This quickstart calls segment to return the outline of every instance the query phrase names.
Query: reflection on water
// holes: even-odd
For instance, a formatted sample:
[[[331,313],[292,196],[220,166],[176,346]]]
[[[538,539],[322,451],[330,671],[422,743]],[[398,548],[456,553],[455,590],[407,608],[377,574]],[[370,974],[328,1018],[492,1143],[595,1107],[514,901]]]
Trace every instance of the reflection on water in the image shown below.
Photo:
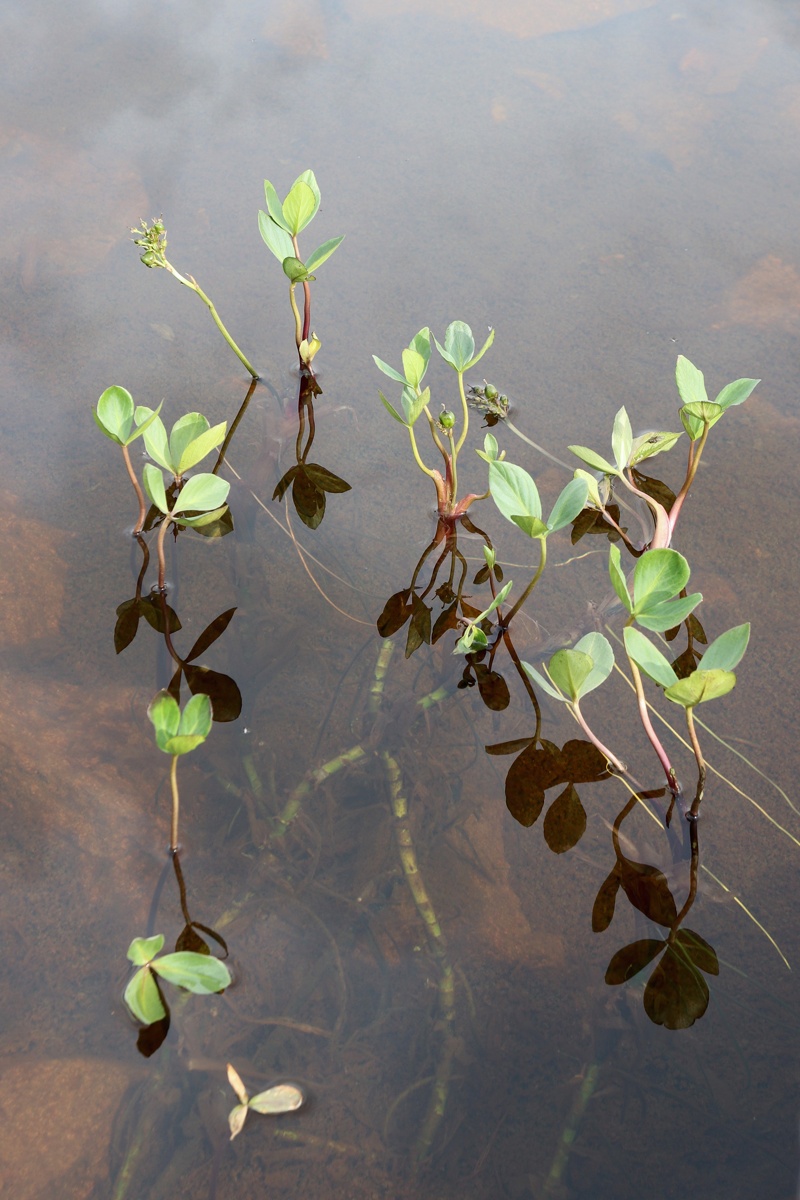
[[[0,181],[4,412],[2,730],[4,939],[0,1170],[8,1194],[25,1197],[334,1196],[600,1197],[793,1195],[796,1163],[793,860],[800,836],[793,780],[797,562],[786,546],[794,514],[794,336],[798,308],[796,19],[781,6],[617,2],[475,6],[277,1],[269,6],[15,8],[5,15]],[[534,471],[548,511],[566,481],[567,444],[602,445],[621,402],[641,428],[673,428],[675,355],[703,364],[710,385],[744,374],[763,377],[758,392],[715,429],[676,543],[691,562],[709,639],[749,618],[754,630],[736,691],[715,705],[701,738],[711,766],[699,824],[663,823],[667,802],[622,681],[592,702],[592,720],[644,783],[636,803],[571,721],[520,671],[602,622],[618,625],[607,577],[608,523],[584,518],[580,541],[555,534],[542,584],[489,657],[453,658],[457,619],[476,617],[508,578],[518,592],[537,570],[537,552],[485,503],[455,530],[431,520],[432,496],[407,450],[408,438],[380,405],[371,353],[404,345],[408,330],[460,318],[498,331],[484,368],[510,406],[491,429],[511,459]],[[136,506],[120,462],[91,422],[90,406],[114,382],[172,422],[196,409],[235,428],[215,469],[232,483],[226,536],[167,538],[167,599],[154,594],[156,513],[139,541],[128,538]],[[281,192],[309,165],[323,186],[325,226],[348,235],[314,287],[314,322],[323,342],[315,384],[295,372],[285,281],[257,234],[264,176]],[[146,1060],[122,1005],[127,945],[143,934],[164,934],[166,949],[228,951],[235,984],[220,996],[169,990],[170,1032]],[[225,718],[181,764],[181,857],[165,870],[171,785],[145,713],[157,687],[209,692]],[[176,260],[195,272],[264,376],[254,389],[196,300],[138,262],[128,227],[164,211]],[[229,1062],[252,1097],[275,1083],[295,1083],[309,1099],[296,1113],[251,1115],[231,1145]],[[485,467],[467,446],[458,463],[462,493],[485,488]],[[431,370],[434,409],[452,400],[452,371]],[[662,734],[688,780],[692,753]],[[678,489],[680,468],[663,456],[663,489]],[[696,655],[691,629],[670,654]],[[555,455],[544,460],[516,431]]]

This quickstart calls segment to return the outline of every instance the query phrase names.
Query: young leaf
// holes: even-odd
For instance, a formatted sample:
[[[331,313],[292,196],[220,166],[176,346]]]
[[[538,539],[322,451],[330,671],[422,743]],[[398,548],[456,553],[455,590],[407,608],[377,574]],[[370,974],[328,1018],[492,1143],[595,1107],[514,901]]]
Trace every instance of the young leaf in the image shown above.
[[[282,206],[275,188],[267,179],[264,183],[265,198],[269,214],[272,220],[277,226],[288,234],[292,233],[285,219]]]
[[[137,406],[135,413],[135,420],[143,432],[143,438],[147,454],[160,466],[167,470],[170,474],[174,474],[169,448],[169,443],[165,427],[162,421],[155,411],[145,406]]]
[[[203,414],[196,412],[190,412],[181,417],[173,426],[169,438],[169,456],[171,468],[176,475],[180,474],[179,465],[185,450],[193,441],[205,433],[209,428],[210,423]]]
[[[169,511],[163,477],[160,469],[152,463],[146,463],[143,469],[143,478],[145,489],[153,503],[163,514],[167,515]]]
[[[634,611],[637,616],[658,604],[675,596],[685,587],[690,575],[689,565],[685,558],[676,551],[668,548],[657,548],[646,552],[637,561],[634,573]]]
[[[636,622],[645,628],[654,632],[665,632],[679,624],[686,619],[703,598],[701,593],[695,593],[686,597],[661,602],[641,613],[637,611],[635,614]]]
[[[391,416],[398,422],[407,427],[407,423],[397,412],[389,402],[382,392],[379,391],[379,396],[383,404]]]
[[[316,215],[321,203],[321,195],[314,172],[309,168],[299,175],[295,183],[304,183],[310,188],[314,197],[314,201],[315,205],[312,217]]]
[[[186,482],[175,502],[173,512],[206,512],[225,503],[230,489],[229,482],[209,473],[194,476]]]
[[[143,966],[150,962],[161,950],[164,944],[164,935],[156,935],[148,938],[134,938],[127,952],[127,957],[135,966]]]
[[[447,328],[445,334],[444,349],[436,342],[439,352],[459,373],[463,373],[467,368],[475,352],[475,346],[471,328],[463,321],[454,321]]]
[[[134,1016],[145,1025],[151,1025],[164,1018],[166,1012],[160,998],[157,986],[152,976],[150,966],[143,966],[137,970],[127,985],[124,992],[124,1001]]]
[[[676,382],[681,399],[684,405],[700,402],[706,402],[708,398],[704,382],[703,374],[683,355],[678,355],[676,367]]]
[[[234,1107],[229,1114],[228,1120],[231,1133],[230,1140],[233,1140],[241,1131],[244,1125],[248,1112],[248,1108],[246,1104],[241,1104]]]
[[[493,343],[495,335],[495,330],[492,328],[483,346],[479,352],[473,356],[467,364],[464,370],[470,369],[478,363]]]
[[[316,197],[308,184],[299,178],[293,185],[282,206],[282,212],[289,234],[296,235],[303,230],[314,216],[317,209]]]
[[[499,451],[497,440],[491,433],[486,433],[484,441],[484,449],[481,453],[480,449],[476,452],[489,463],[498,459]]]
[[[224,441],[227,428],[227,422],[223,422],[217,425],[207,429],[204,433],[190,441],[181,454],[177,463],[178,470],[177,474],[182,475],[197,464]]]
[[[229,969],[220,959],[208,954],[201,954],[190,951],[181,951],[153,960],[148,967],[170,982],[195,994],[207,995],[221,992],[231,984],[231,977]]]
[[[580,693],[581,698],[604,683],[614,668],[614,654],[610,643],[606,637],[597,630],[583,636],[575,645],[573,649],[578,652],[588,655],[592,661],[592,669],[583,682]]]
[[[207,528],[219,520],[228,511],[225,505],[194,516],[178,515],[173,518],[175,524],[181,527],[190,527],[204,531],[204,536],[223,536],[233,528],[232,523],[227,528],[223,525],[218,533],[210,532]]]
[[[497,507],[506,518],[513,523],[515,516],[528,516],[541,520],[541,503],[535,483],[529,474],[522,468],[510,463],[494,460],[489,463],[489,477],[491,493]]]
[[[736,683],[736,677],[733,672],[722,670],[710,670],[698,669],[689,676],[680,680],[665,691],[665,695],[669,700],[686,708],[692,708],[699,703],[720,697],[731,691]]]
[[[296,1086],[292,1084],[281,1084],[272,1087],[252,1097],[249,1101],[249,1108],[262,1114],[277,1114],[295,1111],[301,1107],[305,1099],[303,1092]]]
[[[402,362],[406,382],[413,390],[418,388],[424,376],[426,368],[426,364],[423,356],[416,351],[411,349],[404,349],[402,352]]]
[[[709,401],[683,405],[679,412],[683,426],[692,441],[699,439],[707,421],[710,429],[720,418],[723,411],[721,407],[714,403]]]
[[[586,485],[587,491],[587,498],[595,508],[600,509],[604,507],[603,503],[601,499],[597,480],[594,475],[579,468],[574,471],[574,478],[583,480]]]
[[[296,283],[311,279],[308,269],[296,256],[292,255],[284,259],[282,263],[282,267],[285,274],[292,283]]]
[[[590,656],[584,652],[571,649],[562,649],[554,653],[548,664],[548,671],[555,685],[572,701],[579,700],[582,694],[583,685],[592,671],[594,665]]]
[[[727,631],[714,640],[705,652],[701,661],[701,670],[708,670],[720,669],[726,671],[733,671],[741,660],[747,648],[750,632],[750,623],[745,623]]]
[[[421,355],[425,363],[426,369],[429,362],[431,354],[431,335],[429,327],[423,327],[414,337],[409,344],[409,349]]]
[[[602,471],[605,474],[618,475],[619,473],[616,468],[601,456],[592,450],[586,447],[578,445],[570,445],[568,449],[590,467],[594,470]]]
[[[227,1075],[229,1082],[241,1104],[247,1106],[249,1098],[243,1082],[237,1071],[231,1064],[227,1064]]]
[[[621,566],[621,557],[619,548],[613,543],[610,547],[609,560],[609,572],[612,584],[618,597],[629,613],[633,613],[633,605],[627,585],[626,578]]]
[[[121,445],[127,445],[134,414],[134,401],[129,392],[121,387],[113,386],[106,389],[101,395],[93,412],[96,423],[106,436]]]
[[[616,414],[612,434],[612,447],[618,471],[622,472],[628,465],[632,450],[633,438],[630,422],[624,405]]]
[[[664,688],[668,688],[678,682],[678,676],[664,655],[640,632],[632,627],[626,627],[623,632],[626,650],[629,656],[646,675]]]
[[[378,368],[389,378],[404,385],[407,383],[405,376],[402,375],[388,364],[373,354],[373,360]]]
[[[588,495],[588,486],[584,478],[573,478],[561,492],[554,505],[547,522],[549,532],[556,532],[573,521],[585,506]]]
[[[670,449],[682,435],[682,433],[660,432],[656,433],[646,433],[641,435],[633,440],[629,463],[632,467],[647,459]]]
[[[331,256],[344,239],[344,235],[330,239],[321,244],[308,258],[306,263],[308,271],[313,271]]]
[[[567,702],[567,698],[560,691],[556,689],[552,682],[544,677],[538,670],[526,662],[522,662],[522,666],[526,672],[543,691],[552,698],[561,702]]]
[[[405,387],[402,394],[401,400],[406,418],[406,422],[409,427],[414,424],[424,409],[430,402],[430,389],[426,388],[421,394],[417,394],[411,387]]]
[[[287,257],[291,257],[294,253],[293,243],[290,235],[281,225],[276,223],[264,210],[259,210],[258,217],[259,230],[265,243],[281,264]]]
[[[177,733],[181,736],[198,736],[205,739],[211,731],[212,723],[212,706],[208,695],[202,693],[193,696],[187,703],[181,715]]]
[[[715,402],[724,411],[731,407],[740,405],[748,398],[760,381],[755,379],[743,378],[732,382],[725,386],[716,398]]]
[[[549,534],[550,530],[547,524],[542,520],[538,518],[530,516],[515,515],[511,519],[519,528],[531,538],[544,538]]]

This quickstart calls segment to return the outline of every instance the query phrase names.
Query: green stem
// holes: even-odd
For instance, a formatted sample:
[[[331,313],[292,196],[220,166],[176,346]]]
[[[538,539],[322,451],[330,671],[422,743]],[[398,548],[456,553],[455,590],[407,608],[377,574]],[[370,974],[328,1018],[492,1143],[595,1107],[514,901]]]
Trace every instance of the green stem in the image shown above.
[[[553,1196],[561,1193],[564,1174],[571,1149],[579,1131],[581,1121],[587,1106],[597,1087],[600,1066],[599,1062],[592,1062],[586,1071],[580,1087],[573,1101],[566,1124],[562,1132],[558,1148],[543,1188],[543,1196]]]
[[[455,506],[457,499],[458,490],[457,481],[457,450],[454,446],[452,431],[448,429],[447,434],[450,450],[450,505]]]
[[[296,344],[298,352],[302,341],[302,322],[294,293],[296,285],[295,283],[290,283],[290,301],[295,320],[295,330]]]
[[[596,736],[586,722],[580,709],[579,701],[574,701],[568,705],[580,726],[591,742],[615,769],[620,775],[628,775],[628,766],[615,756]]]
[[[686,477],[684,483],[673,504],[669,515],[670,531],[674,530],[683,504],[696,475],[710,428],[709,422],[705,419],[703,432],[698,442],[691,445]]]
[[[158,590],[163,593],[165,590],[165,577],[166,571],[165,560],[164,543],[167,529],[171,523],[171,517],[167,514],[163,520],[157,539],[158,571]]]
[[[706,774],[706,766],[695,727],[694,721],[693,706],[685,708],[687,726],[698,768],[698,780],[696,792],[690,811],[692,817],[697,817],[700,804],[703,798]]]
[[[273,830],[273,839],[282,838],[297,815],[303,802],[320,784],[346,766],[367,756],[365,750],[360,744],[355,746],[316,769],[308,771],[304,777],[291,794],[279,817],[276,818]]]
[[[463,380],[463,372],[459,371],[458,376],[459,389],[462,403],[462,410],[463,428],[456,445],[455,454],[459,453],[466,439],[469,425],[469,411],[466,398]]]
[[[170,849],[175,853],[178,849],[178,833],[179,811],[180,804],[177,777],[177,771],[178,755],[173,755],[170,770],[170,779],[172,795],[172,808]]]
[[[506,628],[532,592],[543,572],[546,562],[546,537],[540,539],[541,554],[540,563],[536,573],[518,601],[514,605],[503,623]]]
[[[230,335],[222,322],[212,301],[197,283],[192,276],[185,277],[178,272],[171,264],[164,260],[166,267],[178,281],[197,293],[210,310],[213,320],[227,343],[254,379],[259,379],[258,373],[250,363]]]
[[[127,445],[123,444],[121,447],[127,471],[132,484],[136,493],[139,505],[139,515],[133,533],[136,536],[140,535],[143,529],[146,516],[146,508],[145,499],[140,485],[132,466]]]

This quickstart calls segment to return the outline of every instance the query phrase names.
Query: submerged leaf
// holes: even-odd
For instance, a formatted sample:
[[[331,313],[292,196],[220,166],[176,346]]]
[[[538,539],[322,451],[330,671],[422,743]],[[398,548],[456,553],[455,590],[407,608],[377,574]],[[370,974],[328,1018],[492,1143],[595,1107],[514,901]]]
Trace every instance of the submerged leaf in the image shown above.
[[[645,989],[643,1000],[645,1010],[653,1023],[675,1030],[688,1028],[705,1013],[709,1000],[709,990],[703,974],[679,951],[669,946],[650,978]]]
[[[666,942],[661,939],[648,939],[635,942],[621,949],[612,958],[605,973],[605,982],[610,985],[619,985],[626,982],[638,974],[664,949]]]
[[[587,821],[586,813],[575,787],[570,783],[551,804],[545,816],[543,827],[544,836],[550,850],[559,854],[571,849],[576,845],[585,832]]]

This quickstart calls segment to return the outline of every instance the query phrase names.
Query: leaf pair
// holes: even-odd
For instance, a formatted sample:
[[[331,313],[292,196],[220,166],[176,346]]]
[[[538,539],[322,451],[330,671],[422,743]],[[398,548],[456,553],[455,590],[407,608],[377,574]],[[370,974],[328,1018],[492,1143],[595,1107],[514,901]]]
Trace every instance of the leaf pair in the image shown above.
[[[136,421],[140,423],[140,431],[144,432],[144,441],[147,452],[152,459],[180,481],[184,473],[195,466],[224,441],[228,423],[223,422],[211,427],[206,417],[196,412],[188,413],[176,421],[168,438],[165,427],[157,412],[140,405],[135,412]]]
[[[612,434],[612,451],[614,455],[614,464],[591,449],[580,445],[570,445],[569,450],[594,470],[600,471],[605,475],[623,477],[626,469],[671,448],[682,435],[678,432],[649,432],[634,438],[628,415],[624,406],[616,414]],[[600,499],[591,483],[585,472],[580,471],[575,474],[585,478],[589,484],[592,502],[602,508]]]
[[[505,787],[506,805],[513,818],[526,827],[532,826],[541,814],[547,790],[559,785],[566,785],[549,807],[545,817],[543,832],[549,848],[555,853],[563,853],[576,845],[585,831],[587,818],[575,784],[600,781],[610,777],[606,760],[591,743],[577,739],[567,741],[561,749],[546,740],[523,739],[523,749],[508,771]],[[515,752],[521,743],[511,742],[486,747],[487,753],[494,755]]]
[[[228,1063],[227,1068],[228,1080],[239,1101],[229,1115],[229,1124],[232,1140],[242,1131],[249,1109],[264,1114],[274,1115],[295,1111],[301,1107],[305,1101],[305,1097],[301,1089],[293,1084],[282,1084],[274,1086],[250,1098],[241,1078],[233,1066]]]
[[[145,1025],[151,1025],[167,1016],[154,975],[195,994],[214,994],[222,991],[231,984],[231,975],[226,965],[214,956],[188,951],[182,951],[156,958],[165,944],[163,934],[148,938],[135,938],[128,949],[127,958],[138,968],[125,989],[124,1000],[133,1015]]]
[[[715,424],[728,408],[741,404],[748,398],[761,380],[744,378],[733,381],[724,387],[713,403],[709,401],[702,372],[681,354],[676,362],[676,382],[683,405],[680,411],[681,420],[690,439],[694,441],[700,437],[707,421],[709,427]]]
[[[575,478],[568,483],[557,499],[547,520],[542,519],[541,500],[534,480],[522,467],[500,460],[485,451],[478,451],[479,455],[489,464],[489,484],[493,500],[500,512],[532,538],[545,538],[573,521],[583,509],[588,495],[588,485],[584,478]]]
[[[434,338],[437,350],[442,358],[453,367],[456,372],[461,375],[478,363],[494,341],[495,330],[491,329],[485,343],[476,355],[475,350],[475,342],[470,326],[458,320],[451,323],[447,328],[443,346]]]
[[[199,636],[185,658],[178,658],[178,666],[166,690],[179,703],[181,675],[185,676],[190,691],[193,695],[204,694],[211,700],[213,721],[220,723],[234,721],[240,716],[242,707],[242,696],[236,681],[228,675],[192,662],[211,646],[225,630],[237,609],[232,607],[215,618]]]
[[[318,211],[321,200],[320,192],[313,171],[307,169],[296,179],[283,203],[279,200],[276,190],[270,181],[265,180],[264,185],[267,213],[260,209],[258,217],[259,229],[263,240],[273,254],[283,266],[286,274],[294,282],[312,278],[311,273],[332,255],[343,239],[343,235],[326,241],[311,254],[305,264],[297,258],[293,240],[310,222]],[[287,270],[287,260],[290,264]]]
[[[403,374],[373,354],[373,360],[380,370],[389,378],[403,386],[401,401],[404,416],[401,416],[383,394],[378,392],[382,402],[393,418],[407,427],[412,427],[430,401],[430,389],[421,390],[421,385],[429,364],[431,353],[431,333],[429,327],[423,327],[412,339],[407,348],[402,351]]]
[[[579,640],[574,647],[558,650],[552,655],[547,666],[548,679],[528,663],[522,664],[526,672],[551,698],[572,705],[578,705],[583,697],[603,684],[613,670],[614,662],[613,649],[605,636],[597,632],[591,632]]]
[[[637,561],[633,574],[633,597],[631,597],[622,567],[619,548],[613,544],[610,548],[609,574],[616,593],[626,609],[639,625],[654,632],[663,632],[681,624],[702,600],[702,594],[698,593],[675,599],[687,584],[691,571],[686,559],[675,550],[668,548],[658,548],[647,551]]]
[[[509,580],[501,589],[487,608],[473,617],[453,650],[453,654],[465,654],[480,650],[485,650],[488,646],[487,634],[480,627],[482,622],[496,609],[504,602],[512,586],[513,581]]]
[[[745,653],[751,628],[748,622],[728,630],[713,641],[702,656],[699,667],[681,679],[663,654],[641,632],[630,626],[624,630],[626,650],[629,656],[647,676],[665,688],[665,697],[689,710],[699,703],[726,695],[736,685],[734,670]]]
[[[716,952],[700,935],[689,929],[679,929],[669,942],[659,939],[643,939],[624,947],[613,956],[606,971],[605,980],[608,985],[619,985],[634,977],[659,955],[663,956],[650,977],[644,990],[643,1003],[648,1016],[655,1023],[674,1030],[688,1028],[705,1013],[709,1000],[709,990],[703,972],[718,976],[719,966]]]
[[[223,513],[230,488],[230,483],[210,473],[204,473],[191,477],[181,488],[171,510],[168,503],[162,471],[151,462],[144,466],[143,475],[145,488],[151,500],[158,510],[180,526],[196,527],[210,524],[218,519]]]
[[[212,706],[208,696],[202,693],[192,696],[181,713],[178,703],[168,691],[161,690],[148,707],[148,715],[154,727],[157,746],[164,752],[175,756],[179,756],[190,752],[205,741],[212,727]]]

